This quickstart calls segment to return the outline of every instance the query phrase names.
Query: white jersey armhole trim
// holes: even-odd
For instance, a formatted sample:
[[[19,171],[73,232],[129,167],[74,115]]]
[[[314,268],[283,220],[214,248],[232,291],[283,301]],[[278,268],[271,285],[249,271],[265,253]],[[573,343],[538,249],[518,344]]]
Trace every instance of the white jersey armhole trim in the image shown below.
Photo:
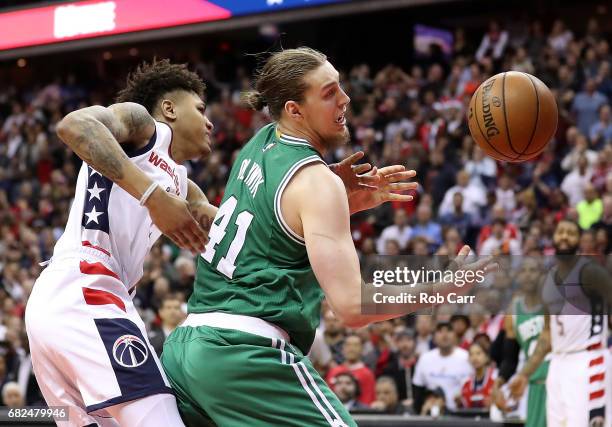
[[[305,245],[304,238],[293,231],[286,222],[282,214],[281,207],[281,200],[283,191],[291,179],[299,169],[308,164],[318,162],[325,163],[318,155],[312,155],[301,160],[294,164],[284,176],[276,191],[274,201],[274,209],[276,218],[281,228],[290,239],[301,245]]]

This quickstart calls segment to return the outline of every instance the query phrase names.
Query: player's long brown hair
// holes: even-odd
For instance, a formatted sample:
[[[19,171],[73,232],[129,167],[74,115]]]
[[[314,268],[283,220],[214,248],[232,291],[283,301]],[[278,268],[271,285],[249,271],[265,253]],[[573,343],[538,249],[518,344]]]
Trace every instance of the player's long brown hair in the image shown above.
[[[279,120],[286,102],[291,100],[299,103],[303,101],[305,91],[309,88],[303,77],[325,63],[327,59],[326,55],[307,46],[294,49],[288,49],[272,54],[261,68],[256,72],[255,83],[255,90],[242,93],[242,102],[254,110],[260,110],[267,105],[271,116],[274,120]]]

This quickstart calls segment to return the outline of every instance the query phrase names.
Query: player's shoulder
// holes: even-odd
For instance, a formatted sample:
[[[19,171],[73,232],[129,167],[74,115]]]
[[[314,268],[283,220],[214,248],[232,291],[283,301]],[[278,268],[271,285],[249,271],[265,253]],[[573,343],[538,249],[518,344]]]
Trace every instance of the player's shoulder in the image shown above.
[[[328,194],[336,195],[340,190],[344,191],[343,183],[339,177],[331,171],[327,165],[322,160],[318,160],[313,158],[311,162],[305,164],[296,171],[290,183],[295,188],[303,188],[307,189],[311,192],[320,192],[321,195]]]

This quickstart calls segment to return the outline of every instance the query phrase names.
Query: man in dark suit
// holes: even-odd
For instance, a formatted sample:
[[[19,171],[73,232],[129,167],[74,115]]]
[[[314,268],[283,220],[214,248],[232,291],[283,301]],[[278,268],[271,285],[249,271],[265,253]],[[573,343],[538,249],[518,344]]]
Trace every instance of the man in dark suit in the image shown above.
[[[165,340],[170,334],[185,318],[185,313],[182,308],[184,301],[179,295],[170,293],[164,296],[161,302],[158,313],[161,323],[159,326],[153,326],[149,332],[149,340],[158,356],[161,356]]]

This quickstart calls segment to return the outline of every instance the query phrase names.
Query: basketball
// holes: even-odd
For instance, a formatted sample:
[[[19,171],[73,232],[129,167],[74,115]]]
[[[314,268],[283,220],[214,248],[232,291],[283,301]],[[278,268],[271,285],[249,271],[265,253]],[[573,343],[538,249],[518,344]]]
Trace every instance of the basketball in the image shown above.
[[[510,71],[495,75],[480,85],[471,98],[468,111],[468,122],[471,135],[486,154],[497,160],[511,162],[523,162],[539,155],[556,132],[558,117],[557,105],[554,96],[546,85],[533,75],[521,72]]]

